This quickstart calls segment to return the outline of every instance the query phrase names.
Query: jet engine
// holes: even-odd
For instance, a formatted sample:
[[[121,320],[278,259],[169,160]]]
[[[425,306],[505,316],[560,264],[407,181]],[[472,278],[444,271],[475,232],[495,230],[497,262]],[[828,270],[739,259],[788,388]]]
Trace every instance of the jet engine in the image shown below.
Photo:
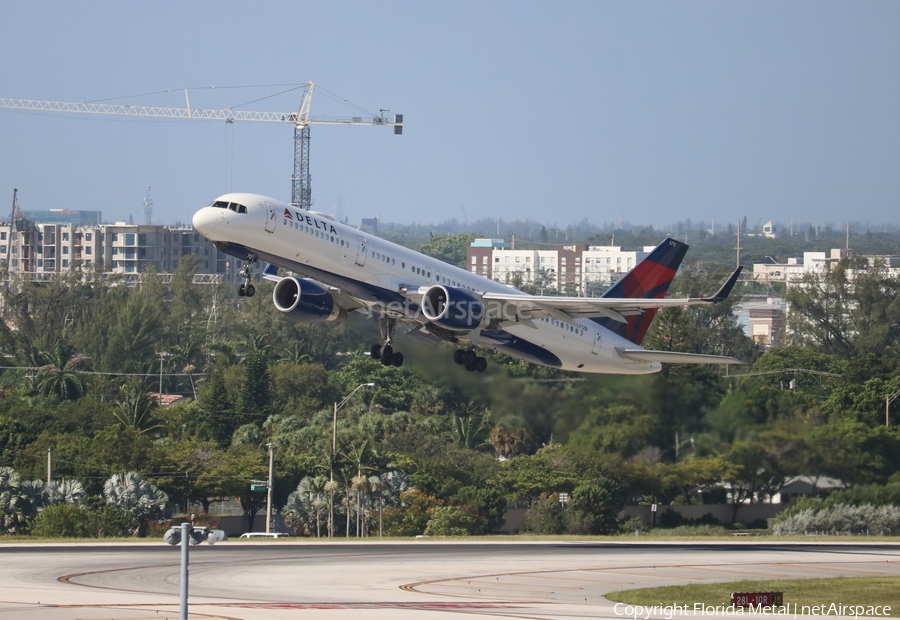
[[[333,296],[317,282],[305,278],[285,277],[276,284],[273,293],[273,301],[276,308],[287,315],[304,322],[320,322],[342,320],[346,318],[346,311],[335,303]]]
[[[446,329],[453,331],[470,331],[479,327],[486,321],[485,307],[480,297],[467,290],[455,287],[442,285],[434,285],[425,292],[422,302],[422,312],[428,320]]]

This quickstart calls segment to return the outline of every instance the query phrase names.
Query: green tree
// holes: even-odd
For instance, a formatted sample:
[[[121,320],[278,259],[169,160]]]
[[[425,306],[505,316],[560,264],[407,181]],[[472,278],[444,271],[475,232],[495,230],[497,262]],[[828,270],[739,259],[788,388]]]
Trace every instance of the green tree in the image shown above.
[[[242,363],[246,370],[238,402],[239,411],[264,418],[271,412],[270,377],[267,355],[264,350],[251,350],[246,354]]]
[[[63,340],[58,340],[51,351],[40,355],[45,364],[37,369],[37,389],[43,396],[51,396],[61,400],[76,400],[85,393],[85,384],[77,371],[89,368],[89,360],[84,356],[76,354],[73,346]]]
[[[624,498],[621,485],[614,481],[601,476],[581,483],[573,489],[568,503],[569,517],[569,530],[574,533],[585,534],[609,534],[616,531],[616,515],[624,506]]]
[[[476,236],[469,234],[459,234],[452,236],[444,235],[434,236],[427,242],[421,245],[417,250],[424,254],[438,259],[455,266],[465,268],[465,264],[467,253],[467,249],[474,240]]]

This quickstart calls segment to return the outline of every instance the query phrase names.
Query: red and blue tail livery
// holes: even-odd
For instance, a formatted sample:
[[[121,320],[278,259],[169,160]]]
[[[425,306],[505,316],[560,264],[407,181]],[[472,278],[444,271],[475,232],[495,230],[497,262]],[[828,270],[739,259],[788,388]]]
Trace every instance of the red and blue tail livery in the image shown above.
[[[609,289],[602,297],[609,299],[626,299],[631,298],[664,299],[689,246],[671,238],[667,238],[633,269]],[[648,308],[642,314],[629,316],[625,323],[603,317],[592,319],[602,326],[636,344],[640,345],[659,308]]]

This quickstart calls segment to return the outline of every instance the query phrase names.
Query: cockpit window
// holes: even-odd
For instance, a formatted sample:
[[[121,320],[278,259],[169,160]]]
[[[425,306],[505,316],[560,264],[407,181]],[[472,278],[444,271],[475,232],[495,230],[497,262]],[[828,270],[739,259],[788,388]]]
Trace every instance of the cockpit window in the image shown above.
[[[238,203],[221,201],[216,201],[210,206],[214,208],[219,208],[228,209],[237,213],[246,214],[248,211],[246,206]]]

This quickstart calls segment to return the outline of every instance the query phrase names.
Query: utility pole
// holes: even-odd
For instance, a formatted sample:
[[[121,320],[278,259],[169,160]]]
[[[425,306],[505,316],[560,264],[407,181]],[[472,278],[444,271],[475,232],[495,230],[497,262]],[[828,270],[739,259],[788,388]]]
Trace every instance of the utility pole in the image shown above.
[[[158,395],[159,397],[158,404],[161,405],[162,403],[162,386],[163,366],[165,358],[169,357],[171,355],[166,352],[159,352],[158,354],[160,357],[159,383]]]
[[[889,428],[889,408],[891,403],[900,396],[900,391],[898,391],[891,396],[886,396],[885,415],[885,420],[886,428]]]
[[[737,247],[736,245],[737,254],[736,267],[740,267],[741,263],[740,262],[740,244],[741,232],[740,228],[741,226],[741,222],[742,221],[738,220],[737,225]]]
[[[51,449],[48,448],[47,455],[47,486],[49,487],[52,481],[52,454]]]
[[[270,533],[272,514],[272,489],[273,481],[274,459],[274,448],[273,444],[269,443],[267,445],[269,452],[269,468],[267,488],[267,500],[266,523],[266,534]]]

